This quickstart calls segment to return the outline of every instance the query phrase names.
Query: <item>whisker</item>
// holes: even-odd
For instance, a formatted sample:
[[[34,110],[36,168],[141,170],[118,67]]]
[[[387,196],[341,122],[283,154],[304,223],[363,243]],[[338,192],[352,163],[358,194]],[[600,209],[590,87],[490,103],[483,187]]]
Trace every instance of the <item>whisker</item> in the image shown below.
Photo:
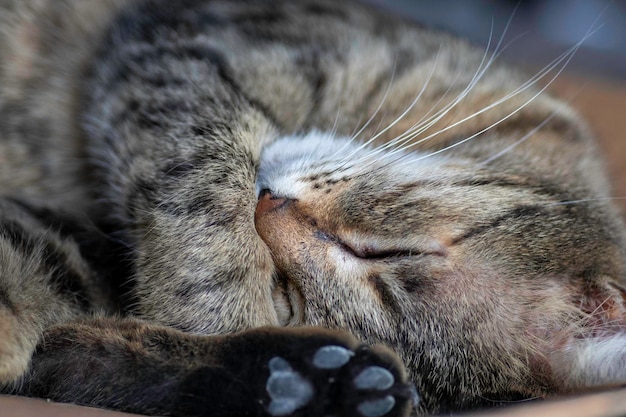
[[[556,116],[557,112],[552,112],[549,116],[545,118],[542,122],[526,134],[519,139],[513,143],[487,159],[477,164],[477,168],[480,168],[488,164],[498,158],[509,152],[528,139],[542,128],[547,124]]]
[[[535,128],[518,140],[512,144],[483,161],[477,164],[478,168],[483,167],[491,162],[507,153],[525,141],[544,126],[556,115],[556,111],[554,111]],[[578,96],[584,89],[589,83],[584,83],[576,92],[565,99],[565,103],[571,104]]]
[[[422,142],[438,135],[446,131],[499,105],[532,86],[536,82],[541,79],[564,61],[563,65],[544,87],[543,87],[525,102],[516,109],[487,127],[464,139],[453,144],[438,150],[411,160],[412,163],[445,152],[471,140],[505,121],[520,111],[533,101],[547,89],[551,86],[554,81],[564,70],[582,44],[584,40],[588,39],[589,35],[582,40],[559,57],[555,63],[544,69],[534,76],[511,93],[478,111],[420,140],[412,143],[397,151],[404,151]],[[595,33],[600,28],[596,28],[591,34]]]
[[[547,203],[540,206],[546,207],[564,205],[569,205],[585,203],[590,202],[604,201],[619,200],[626,200],[626,197],[599,197],[597,198],[593,198],[573,200],[559,202]]]
[[[481,78],[485,70],[490,66],[493,61],[493,54],[483,70],[483,65],[488,54],[493,35],[493,19],[492,21],[489,40],[484,53],[475,73],[463,91],[449,104],[429,118],[427,122],[440,114],[444,114],[452,108],[465,97],[465,93],[470,91],[475,84],[475,82]],[[394,145],[397,139],[409,132],[420,127],[420,124],[438,104],[452,87],[453,82],[448,89],[429,111],[426,115],[399,137],[391,140],[375,150],[382,150]],[[436,57],[436,60],[424,86],[415,99],[409,106],[401,116],[400,119],[410,111],[425,90],[431,80],[441,53],[441,47]],[[398,119],[387,128],[370,139],[367,144],[381,136],[398,121]],[[502,40],[503,34],[498,45]],[[456,78],[458,78],[458,72]]]
[[[356,148],[348,155],[343,159],[349,160],[356,154],[361,151],[383,134],[405,117],[416,104],[421,97],[433,75],[439,59],[440,58],[441,48],[440,48],[435,58],[435,63],[434,63],[428,78],[424,85],[406,110],[389,125],[380,132],[360,145]],[[385,99],[391,87],[391,82],[388,87],[388,90],[385,94]],[[382,101],[377,111],[381,108],[383,103]],[[370,117],[370,121],[372,120],[374,116]],[[361,133],[363,129],[359,130],[359,134]]]
[[[461,101],[465,98],[483,76],[500,54],[513,42],[519,37],[517,37],[506,45],[504,49],[498,51],[510,24],[512,17],[511,17],[505,28],[495,49],[484,68],[482,68],[488,53],[493,34],[493,20],[490,35],[489,42],[486,48],[480,63],[472,78],[464,90],[449,104],[421,123],[428,114],[418,121],[415,125],[408,129],[405,133],[383,145],[375,149],[359,160],[363,161],[374,157],[381,152],[387,149],[409,141],[424,131],[431,127],[448,113]],[[392,155],[399,152],[403,152],[404,148],[398,146],[396,150],[390,153]],[[433,106],[429,112],[438,104],[443,97]],[[368,168],[374,161],[365,166],[364,169]],[[366,143],[368,143],[377,138],[380,134],[374,138]],[[417,134],[414,130],[418,130]],[[449,91],[451,87],[446,90]],[[431,75],[428,80],[430,81]]]
[[[466,87],[457,97],[452,103],[446,106],[430,117],[427,121],[442,114],[437,120],[439,119],[465,97],[465,96],[474,86],[477,81],[482,77],[489,66],[494,62],[494,58],[493,53],[484,69],[483,65],[487,56],[491,42],[493,33],[493,21],[490,34],[489,43],[486,48],[480,63],[472,78]],[[413,101],[409,105],[405,111],[389,125],[360,146],[349,155],[343,159],[347,161],[357,153],[362,150],[391,128],[403,118],[415,105],[421,97],[428,86],[433,76],[441,54],[441,47],[436,55],[434,64],[424,85]],[[372,150],[366,155],[360,158],[359,161],[368,160],[393,145],[397,138]],[[451,85],[446,92],[416,124],[409,128],[408,132],[420,127],[420,123],[432,112],[445,96],[452,89]]]
[[[378,114],[382,107],[386,101],[392,86],[395,79],[396,72],[397,66],[397,61],[398,57],[396,55],[392,69],[390,79],[388,83],[384,94],[379,104],[374,112],[363,126],[354,134],[349,138],[349,142],[351,142],[359,136],[369,125]]]
[[[495,61],[507,48],[524,34],[518,35],[500,50],[500,45],[508,27],[508,23],[504,32],[501,36],[500,40],[484,69],[481,69],[490,47],[493,30],[493,20],[492,23],[489,40],[480,64],[477,70],[465,89],[458,95],[456,99],[423,122],[425,116],[419,121],[405,132],[396,138],[384,145],[385,149],[392,146],[401,145],[409,141],[421,133],[427,130],[448,114],[451,109],[455,107],[458,103],[464,99],[480,80]],[[444,95],[448,93],[454,84],[453,81]],[[441,98],[427,114],[428,115],[439,103]]]
[[[567,50],[519,87],[500,99],[480,110],[428,136],[401,148],[399,148],[394,152],[402,152],[446,131],[472,118],[477,116],[506,101],[525,90],[543,78],[562,63],[561,67],[548,83],[529,99],[515,110],[495,123],[471,136],[442,149],[420,157],[410,161],[413,162],[441,153],[460,145],[474,138],[501,123],[521,110],[547,89],[562,72],[567,66],[575,54],[584,42],[602,27],[603,25],[596,27],[590,27],[584,37],[576,44]],[[400,159],[407,156],[403,155]],[[418,135],[412,135],[413,138]],[[396,159],[391,162],[397,162]]]
[[[382,98],[380,102],[377,107],[373,113],[361,128],[358,128],[361,119],[358,121],[354,131],[353,131],[346,142],[336,153],[340,153],[355,140],[360,136],[362,132],[366,129],[379,113],[381,109],[386,101],[391,89],[391,87],[395,78],[397,66],[397,61],[398,57],[396,55],[391,71],[391,75],[388,83]],[[348,158],[344,158],[342,163],[343,165]]]
[[[518,39],[524,35],[522,34],[517,36],[501,48],[501,45],[519,5],[517,5],[513,11],[508,21],[492,54],[484,68],[483,65],[490,49],[491,44],[493,37],[494,23],[492,19],[487,46],[475,73],[465,89],[458,95],[456,99],[429,118],[425,123],[429,123],[426,128],[420,130],[423,131],[430,127],[439,120],[461,101],[469,93],[495,61],[506,49]],[[420,123],[424,118],[424,116],[421,120],[397,138],[388,143],[393,144],[396,140],[401,139],[416,129],[420,128]],[[452,82],[446,93],[452,88]],[[400,140],[397,142],[406,142],[406,140]],[[434,118],[434,121],[430,121]]]
[[[337,106],[337,110],[335,118],[332,129],[331,130],[331,136],[335,136],[337,131],[338,126],[338,122],[340,118],[341,110],[341,103],[342,102],[338,101]]]
[[[405,132],[397,137],[371,150],[370,154],[363,157],[360,159],[366,160],[364,159],[372,158],[390,148],[395,146],[402,141],[403,136],[407,135],[420,128],[420,126],[428,122],[450,106],[449,104],[445,106],[430,117],[431,114],[449,93],[452,90],[454,82],[458,79],[459,74],[458,73],[448,88],[423,116],[412,126]],[[460,97],[460,93],[457,97]],[[453,107],[455,104],[452,104]]]

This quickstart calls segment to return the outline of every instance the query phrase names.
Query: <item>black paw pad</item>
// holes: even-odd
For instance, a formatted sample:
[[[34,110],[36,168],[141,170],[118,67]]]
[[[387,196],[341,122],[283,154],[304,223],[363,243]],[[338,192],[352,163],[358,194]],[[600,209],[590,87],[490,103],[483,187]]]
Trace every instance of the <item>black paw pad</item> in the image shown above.
[[[357,406],[357,410],[365,417],[378,417],[382,416],[386,414],[393,409],[396,402],[394,396],[388,395],[380,399],[365,401],[361,403]]]
[[[313,361],[314,366],[321,369],[334,369],[339,368],[348,363],[355,353],[341,346],[326,346],[321,348],[314,354]]]
[[[389,388],[395,383],[395,379],[391,373],[387,369],[377,366],[371,366],[364,369],[361,373],[357,375],[354,381],[356,388],[361,389],[367,389],[384,390]]]
[[[314,350],[312,354],[290,358],[289,362],[280,356],[273,357],[269,362],[270,375],[266,384],[266,390],[270,400],[265,409],[271,415],[277,417],[292,415],[347,415],[357,417],[395,417],[404,414],[408,397],[407,386],[394,375],[395,369],[366,347],[354,351],[338,345],[327,345]]]
[[[287,361],[279,357],[274,357],[269,362],[270,376],[267,381],[266,385],[266,389],[271,399],[268,409],[269,413],[274,416],[282,416],[290,414],[309,403],[314,395],[314,390],[312,384],[300,374],[292,369]]]

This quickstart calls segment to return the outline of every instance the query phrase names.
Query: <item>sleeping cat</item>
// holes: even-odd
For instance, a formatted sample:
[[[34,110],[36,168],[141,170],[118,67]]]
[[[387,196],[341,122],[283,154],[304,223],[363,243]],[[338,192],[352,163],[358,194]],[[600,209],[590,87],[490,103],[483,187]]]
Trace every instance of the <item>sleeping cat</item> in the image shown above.
[[[566,105],[542,92],[576,50],[568,51],[532,78],[496,61],[497,55],[460,40],[354,3],[328,0],[178,0],[2,0],[0,9],[0,380],[4,392],[147,414],[187,416],[401,416],[453,412],[531,398],[542,398],[626,380],[626,294],[624,276],[624,226],[610,199],[604,171],[588,129]]]

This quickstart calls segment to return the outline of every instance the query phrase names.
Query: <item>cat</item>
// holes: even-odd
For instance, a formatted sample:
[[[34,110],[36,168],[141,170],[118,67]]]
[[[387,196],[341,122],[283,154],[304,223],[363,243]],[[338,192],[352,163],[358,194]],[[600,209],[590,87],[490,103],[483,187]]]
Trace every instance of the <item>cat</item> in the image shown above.
[[[533,77],[497,61],[500,43],[491,51],[358,3],[323,0],[178,0],[3,0],[0,5],[0,383],[3,392],[146,414],[189,416],[401,416],[456,412],[626,382],[626,293],[624,275],[624,225],[610,198],[608,181],[589,129],[568,106],[543,91],[575,51],[574,47]]]

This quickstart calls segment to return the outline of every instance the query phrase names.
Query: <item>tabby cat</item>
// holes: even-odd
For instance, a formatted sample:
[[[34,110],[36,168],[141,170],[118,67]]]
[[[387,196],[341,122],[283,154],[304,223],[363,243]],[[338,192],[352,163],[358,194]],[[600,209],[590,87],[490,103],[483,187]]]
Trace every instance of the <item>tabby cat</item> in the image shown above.
[[[402,416],[457,411],[573,392],[585,387],[626,382],[625,233],[588,129],[566,105],[544,93],[544,88],[568,62],[574,47],[532,78],[495,61],[502,45],[489,52],[458,39],[351,2],[327,0],[1,0],[0,7],[0,382],[3,392],[149,414],[185,416]]]

